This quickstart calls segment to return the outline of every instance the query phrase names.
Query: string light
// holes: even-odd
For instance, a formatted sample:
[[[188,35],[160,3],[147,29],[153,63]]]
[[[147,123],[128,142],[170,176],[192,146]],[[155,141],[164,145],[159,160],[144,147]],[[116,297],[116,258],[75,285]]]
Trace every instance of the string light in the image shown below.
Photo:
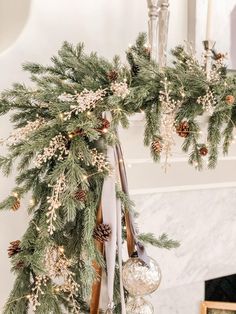
[[[12,194],[15,198],[19,198],[17,197],[19,196],[17,192],[13,192]]]
[[[30,207],[31,206],[34,206],[35,205],[35,201],[32,197],[29,202]]]
[[[64,251],[65,251],[63,246],[60,246],[58,249],[60,253],[64,253]]]
[[[108,131],[108,129],[107,128],[103,128],[102,131],[102,133],[107,133]]]

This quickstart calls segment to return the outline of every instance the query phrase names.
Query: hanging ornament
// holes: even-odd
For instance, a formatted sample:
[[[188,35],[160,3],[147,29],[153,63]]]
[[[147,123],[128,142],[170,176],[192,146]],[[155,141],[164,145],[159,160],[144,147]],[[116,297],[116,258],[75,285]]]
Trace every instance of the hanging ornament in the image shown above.
[[[199,150],[200,155],[202,156],[206,156],[208,153],[208,149],[204,144]]]
[[[112,231],[110,225],[101,223],[102,224],[97,225],[94,230],[93,235],[94,238],[100,242],[105,242],[109,241]]]
[[[15,197],[15,200],[11,208],[13,211],[17,211],[20,207],[21,206],[20,199],[17,197]]]
[[[107,77],[109,80],[109,81],[113,82],[117,80],[118,76],[118,72],[116,70],[112,70],[107,73]]]
[[[232,95],[227,95],[225,99],[226,103],[229,105],[230,105],[234,104],[235,100],[235,97]]]
[[[123,269],[123,283],[125,288],[131,296],[144,296],[152,293],[159,287],[161,280],[161,271],[158,264],[154,259],[150,258],[150,265],[148,265],[141,260],[142,259],[135,257],[137,258],[131,258],[124,264]]]
[[[87,194],[85,190],[79,189],[80,190],[76,191],[75,195],[75,199],[78,201],[83,202],[86,200],[87,196]]]
[[[10,245],[8,249],[8,256],[11,257],[12,257],[18,253],[22,251],[21,250],[20,246],[21,242],[20,240],[18,240],[10,242]]]
[[[156,154],[160,154],[162,150],[163,146],[160,140],[161,139],[157,139],[153,141],[151,145],[151,147],[152,151]]]
[[[129,299],[126,305],[126,314],[153,314],[154,312],[154,308],[152,304],[141,297],[138,297],[134,298],[129,298]]]
[[[176,130],[177,134],[181,137],[186,138],[189,136],[190,130],[189,123],[186,121],[182,121],[176,128]]]

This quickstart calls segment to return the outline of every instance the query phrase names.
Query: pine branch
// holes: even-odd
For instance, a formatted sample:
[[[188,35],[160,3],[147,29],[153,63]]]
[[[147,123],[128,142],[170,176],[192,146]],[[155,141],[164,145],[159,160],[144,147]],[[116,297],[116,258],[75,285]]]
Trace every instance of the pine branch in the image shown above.
[[[180,246],[180,243],[177,241],[170,239],[169,238],[167,234],[163,234],[158,238],[152,233],[143,233],[138,236],[139,240],[145,244],[150,244],[153,246],[160,248],[164,248],[168,250],[170,249],[177,248]]]

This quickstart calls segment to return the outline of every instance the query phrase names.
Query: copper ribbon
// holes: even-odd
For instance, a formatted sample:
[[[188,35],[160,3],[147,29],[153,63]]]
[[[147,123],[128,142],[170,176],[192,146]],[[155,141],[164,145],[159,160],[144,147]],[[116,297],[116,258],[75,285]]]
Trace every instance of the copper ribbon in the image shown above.
[[[131,257],[135,250],[135,243],[133,226],[130,215],[129,210],[125,209],[125,218],[127,241],[127,248],[129,256]],[[119,162],[119,168],[121,183],[122,190],[124,193],[128,195],[128,183],[126,171],[124,163],[123,155],[122,150],[120,144],[116,144],[116,150]]]
[[[93,263],[93,266],[96,272],[97,278],[94,282],[93,284],[91,297],[90,306],[90,314],[99,314],[99,305],[101,289],[102,273],[102,268],[95,260]],[[103,221],[102,216],[102,207],[100,202],[100,204],[97,213],[96,223],[100,225]],[[104,244],[96,240],[95,239],[96,246],[99,252],[103,255],[104,253]]]

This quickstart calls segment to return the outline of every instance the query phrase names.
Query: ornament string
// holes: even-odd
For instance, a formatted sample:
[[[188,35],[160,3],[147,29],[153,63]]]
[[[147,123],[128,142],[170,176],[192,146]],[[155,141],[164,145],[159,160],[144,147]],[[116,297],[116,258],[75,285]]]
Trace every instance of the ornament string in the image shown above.
[[[131,257],[135,250],[135,245],[136,247],[137,253],[139,258],[144,261],[147,265],[150,265],[150,260],[143,245],[138,239],[138,232],[136,227],[135,226],[134,217],[132,212],[130,211],[126,211],[125,216],[126,223],[127,239],[127,244],[129,255]],[[128,184],[127,176],[125,166],[123,160],[123,155],[120,143],[116,145],[116,150],[118,158],[118,160],[123,162],[119,162],[119,167],[121,182],[122,188],[124,193],[128,195],[129,195]]]

